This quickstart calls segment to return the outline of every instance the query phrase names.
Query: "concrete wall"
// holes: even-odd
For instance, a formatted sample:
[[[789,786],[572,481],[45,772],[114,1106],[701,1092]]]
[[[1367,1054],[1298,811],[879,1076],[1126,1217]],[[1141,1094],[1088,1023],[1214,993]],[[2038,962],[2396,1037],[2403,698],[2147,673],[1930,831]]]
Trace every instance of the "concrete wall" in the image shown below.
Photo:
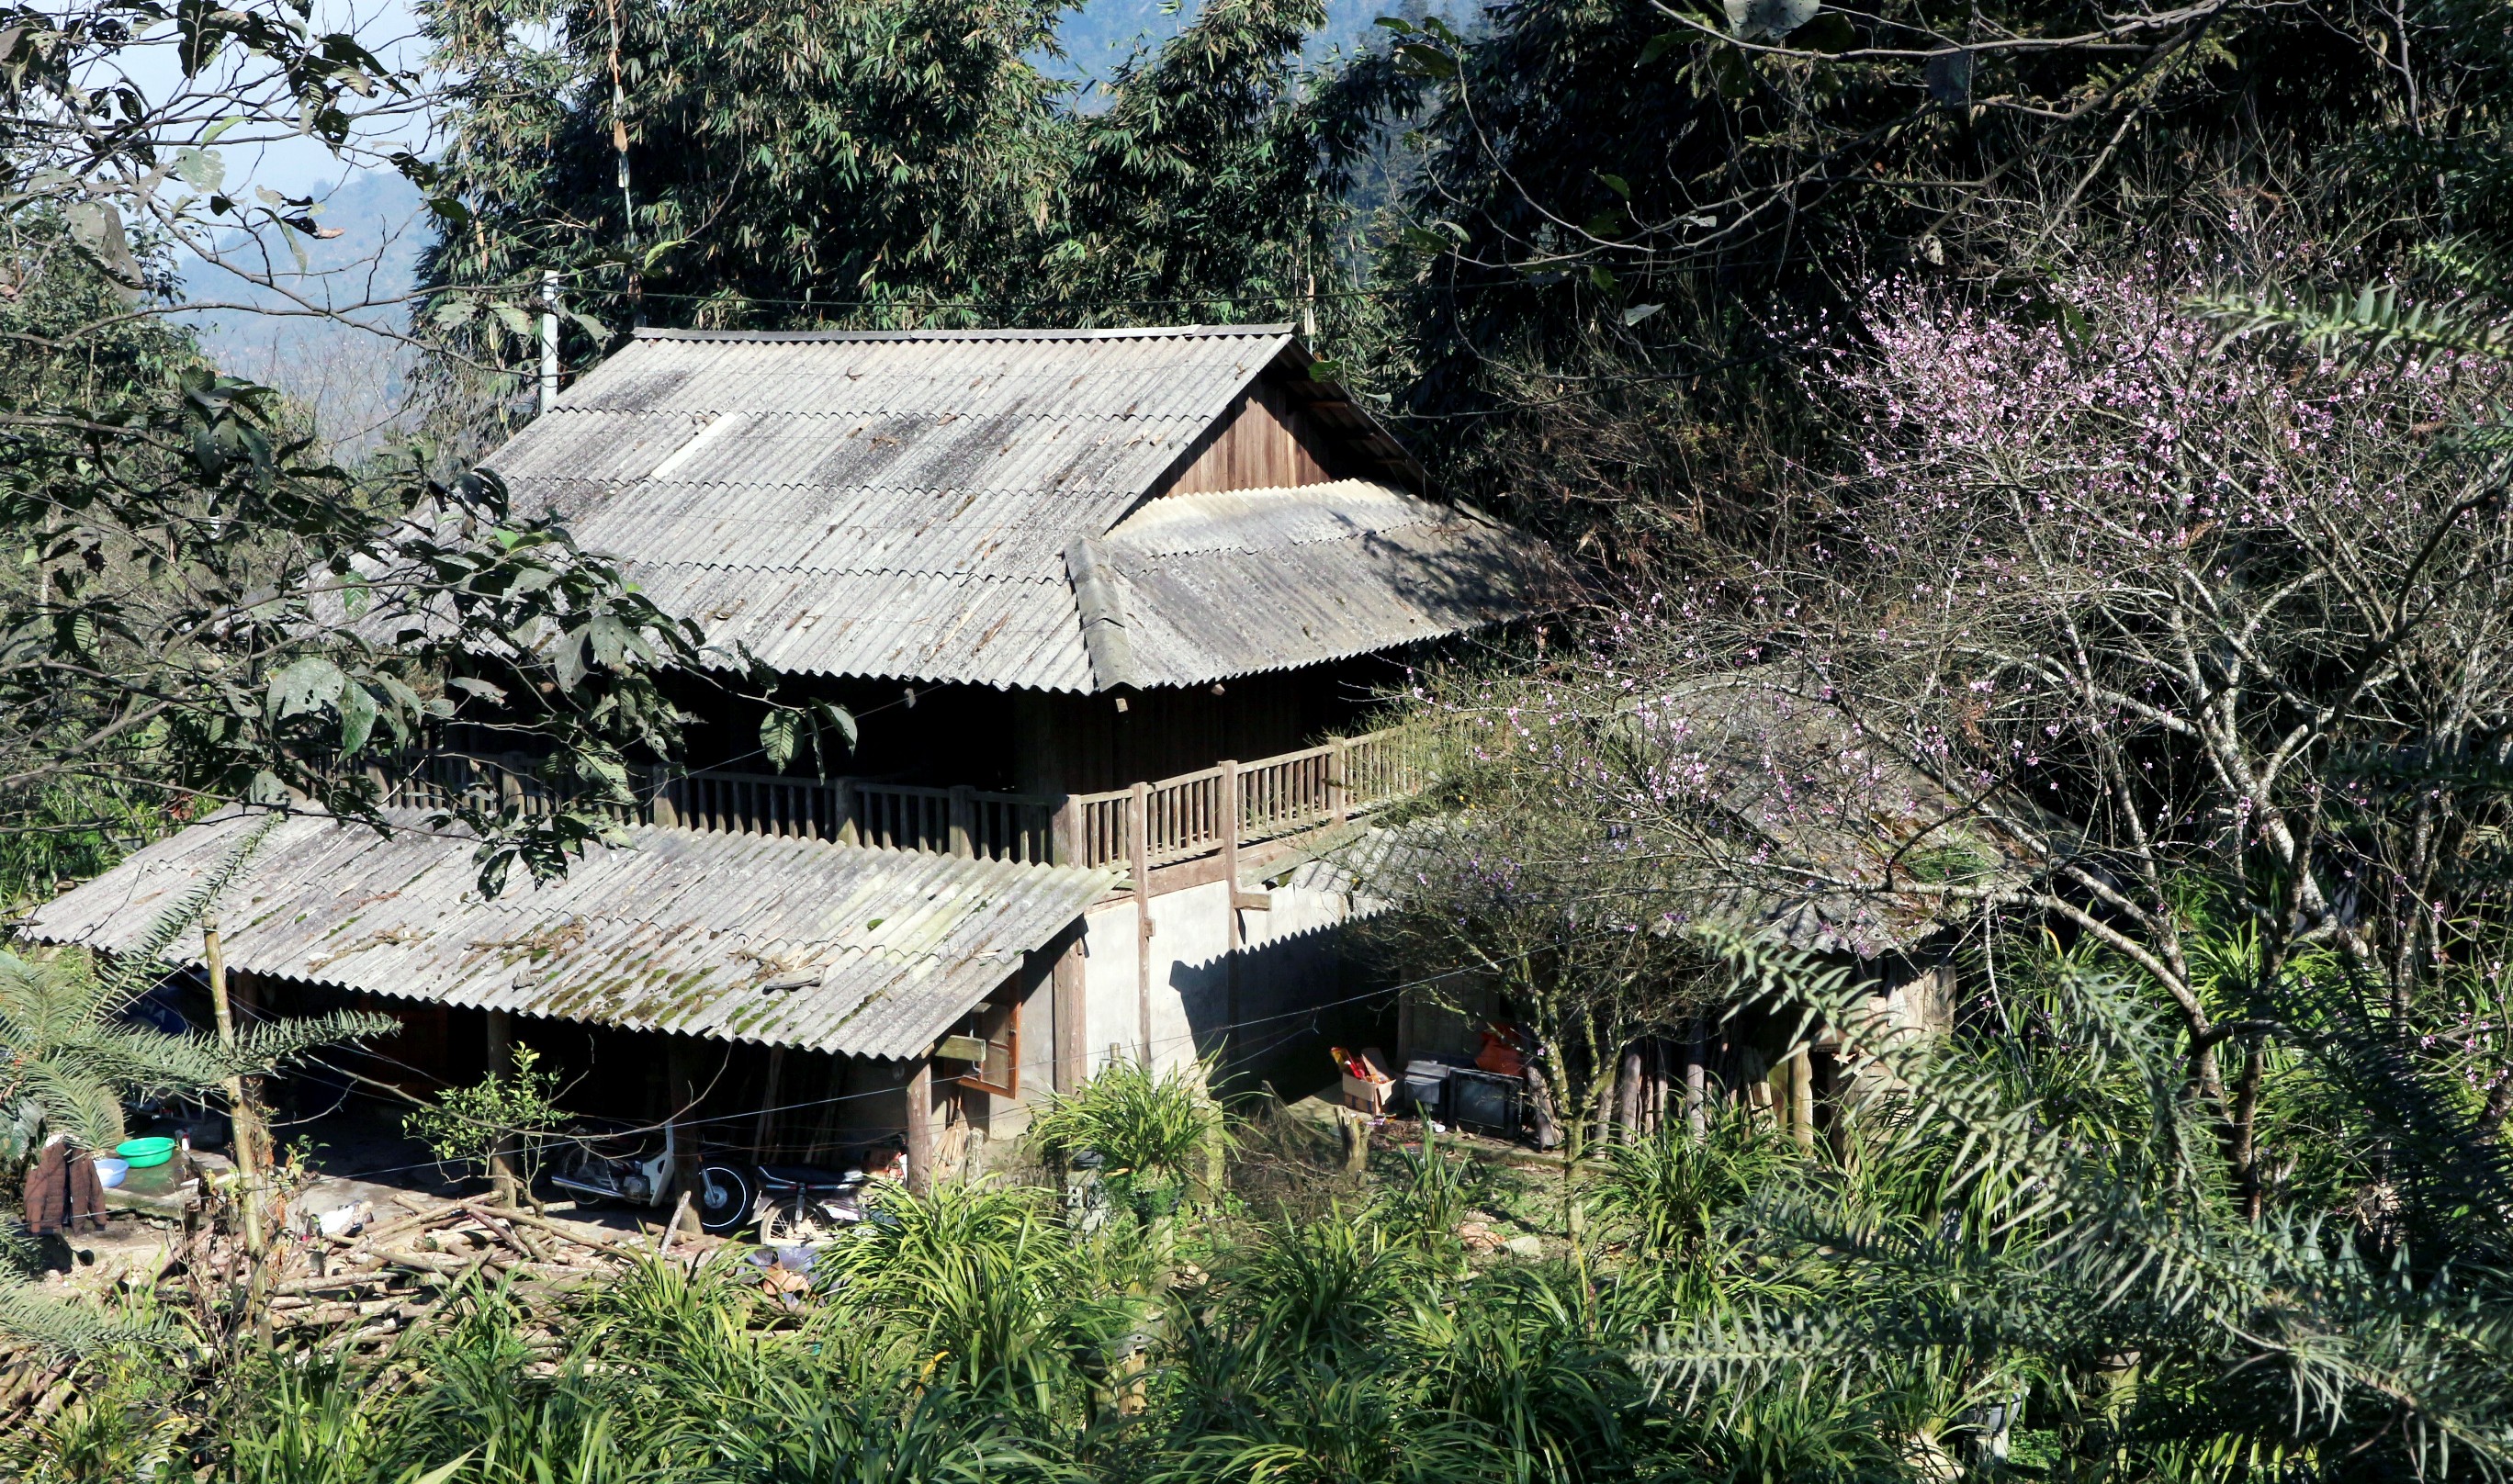
[[[1270,892],[1270,908],[1241,910],[1243,947],[1231,953],[1228,883],[1216,881],[1155,896],[1149,901],[1154,931],[1148,943],[1151,1062],[1159,1069],[1192,1063],[1231,1043],[1234,1062],[1260,1063],[1267,1049],[1306,1030],[1310,1013],[1344,997],[1339,928],[1353,915],[1349,897],[1332,886],[1290,884]],[[1090,1063],[1095,1069],[1107,1063],[1112,1046],[1127,1060],[1137,1057],[1144,1038],[1137,906],[1129,900],[1096,907],[1086,918],[1085,983]]]
[[[1151,1059],[1156,1070],[1189,1066],[1229,1047],[1228,1070],[1267,1076],[1270,1059],[1291,1058],[1291,1081],[1280,1084],[1295,1096],[1333,1076],[1324,1053],[1306,1044],[1323,1038],[1320,1020],[1355,989],[1344,983],[1342,928],[1355,912],[1338,877],[1305,866],[1269,894],[1268,908],[1241,910],[1242,947],[1230,952],[1229,892],[1216,880],[1156,895],[1149,900],[1155,932],[1149,941]],[[1032,1115],[1056,1093],[1056,983],[1046,956],[1034,956],[1022,1009],[1019,1093],[1009,1100],[936,1077],[932,1119],[937,1179],[964,1178],[1016,1163]],[[1085,916],[1080,978],[1084,998],[1086,1067],[1094,1075],[1115,1056],[1132,1063],[1143,1041],[1137,907],[1130,899],[1098,904]],[[867,1100],[866,1120],[904,1121],[904,1098]]]

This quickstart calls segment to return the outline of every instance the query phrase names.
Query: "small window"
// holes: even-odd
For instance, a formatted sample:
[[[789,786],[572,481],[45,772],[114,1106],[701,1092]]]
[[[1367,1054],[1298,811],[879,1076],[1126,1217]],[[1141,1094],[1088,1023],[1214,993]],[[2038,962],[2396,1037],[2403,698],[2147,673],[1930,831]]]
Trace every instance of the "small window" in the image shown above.
[[[1020,999],[1017,979],[999,989],[975,1011],[961,1033],[983,1047],[972,1069],[958,1079],[964,1086],[1008,1099],[1018,1097]]]

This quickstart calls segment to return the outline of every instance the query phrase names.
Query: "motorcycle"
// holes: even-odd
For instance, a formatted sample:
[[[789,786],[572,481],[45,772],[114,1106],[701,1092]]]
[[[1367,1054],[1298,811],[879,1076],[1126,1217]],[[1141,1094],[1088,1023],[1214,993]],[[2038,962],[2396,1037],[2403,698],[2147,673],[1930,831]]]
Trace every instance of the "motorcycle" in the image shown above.
[[[601,1147],[591,1141],[577,1141],[546,1177],[552,1184],[582,1197],[621,1204],[660,1208],[673,1201],[678,1155],[677,1129],[666,1123],[660,1150],[650,1155],[642,1145],[621,1152]],[[702,1229],[718,1235],[735,1229],[750,1219],[757,1196],[757,1183],[734,1164],[703,1163],[691,1197]]]
[[[867,1179],[860,1169],[838,1174],[805,1167],[760,1166],[753,1171],[759,1179],[758,1234],[763,1247],[811,1246],[829,1239],[869,1219],[863,1199]]]
[[[765,1166],[717,1160],[701,1162],[692,1199],[702,1231],[725,1236],[756,1222],[763,1244],[809,1246],[866,1219],[862,1196],[867,1178],[859,1169],[842,1173],[797,1166]],[[587,1142],[578,1142],[548,1177],[554,1186],[599,1200],[659,1208],[672,1202],[678,1152],[676,1129],[666,1124],[661,1150],[649,1156],[642,1148],[610,1153]]]

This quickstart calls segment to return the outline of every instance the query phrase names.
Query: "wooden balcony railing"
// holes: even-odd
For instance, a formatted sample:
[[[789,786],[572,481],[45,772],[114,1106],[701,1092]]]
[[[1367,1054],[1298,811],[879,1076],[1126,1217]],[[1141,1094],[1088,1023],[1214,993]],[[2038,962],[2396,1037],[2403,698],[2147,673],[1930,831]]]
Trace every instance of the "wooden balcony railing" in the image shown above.
[[[1393,729],[1247,763],[1226,761],[1214,768],[1119,790],[1057,799],[962,787],[932,787],[852,779],[820,779],[716,771],[646,770],[632,780],[635,804],[591,801],[588,807],[623,822],[714,831],[823,839],[890,849],[1017,862],[1126,866],[1136,873],[1348,821],[1406,796],[1416,784],[1415,765],[1400,731]],[[426,753],[379,776],[388,806],[451,809],[466,798],[491,807],[512,804],[527,816],[544,815],[594,790],[551,784],[522,753],[484,754],[446,750]]]
[[[1050,862],[1057,800],[963,787],[925,787],[853,779],[822,779],[706,770],[688,774],[656,767],[632,778],[635,805],[593,801],[588,807],[625,822],[724,832],[823,839],[894,849],[1028,862]],[[537,775],[533,760],[521,754],[432,752],[402,769],[385,784],[386,805],[449,809],[465,796],[490,806],[513,802],[527,816],[545,815],[568,801],[582,801],[591,790],[553,785]]]
[[[1416,766],[1402,729],[1391,729],[1247,763],[1226,760],[1217,767],[1119,790],[1075,796],[1068,805],[1076,814],[1074,854],[1081,864],[1166,865],[1344,822],[1406,796],[1416,786]]]

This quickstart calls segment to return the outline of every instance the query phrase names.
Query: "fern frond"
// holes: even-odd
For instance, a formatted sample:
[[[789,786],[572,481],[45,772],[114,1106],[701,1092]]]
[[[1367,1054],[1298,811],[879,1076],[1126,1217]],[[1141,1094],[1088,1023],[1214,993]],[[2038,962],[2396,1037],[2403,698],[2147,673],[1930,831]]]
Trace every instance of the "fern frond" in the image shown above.
[[[262,1023],[239,1037],[230,1064],[238,1074],[268,1072],[320,1048],[392,1034],[402,1027],[391,1016],[367,1011],[335,1011],[326,1014]]]
[[[15,1276],[0,1271],[0,1339],[20,1345],[39,1348],[60,1358],[76,1358],[118,1345],[140,1344],[162,1341],[167,1334],[161,1327],[131,1322],[73,1302],[59,1299]]]
[[[20,1067],[17,1090],[39,1109],[47,1130],[66,1135],[75,1149],[111,1150],[125,1136],[121,1098],[113,1084],[86,1075],[83,1069],[55,1060],[35,1061]]]
[[[2316,352],[2332,355],[2352,368],[2391,355],[2441,352],[2473,355],[2492,360],[2513,359],[2513,326],[2463,304],[2402,304],[2396,285],[2367,285],[2353,295],[2337,294],[2318,302],[2270,286],[2250,294],[2226,290],[2187,301],[2186,308],[2220,327],[2217,348],[2265,333],[2281,333]]]

